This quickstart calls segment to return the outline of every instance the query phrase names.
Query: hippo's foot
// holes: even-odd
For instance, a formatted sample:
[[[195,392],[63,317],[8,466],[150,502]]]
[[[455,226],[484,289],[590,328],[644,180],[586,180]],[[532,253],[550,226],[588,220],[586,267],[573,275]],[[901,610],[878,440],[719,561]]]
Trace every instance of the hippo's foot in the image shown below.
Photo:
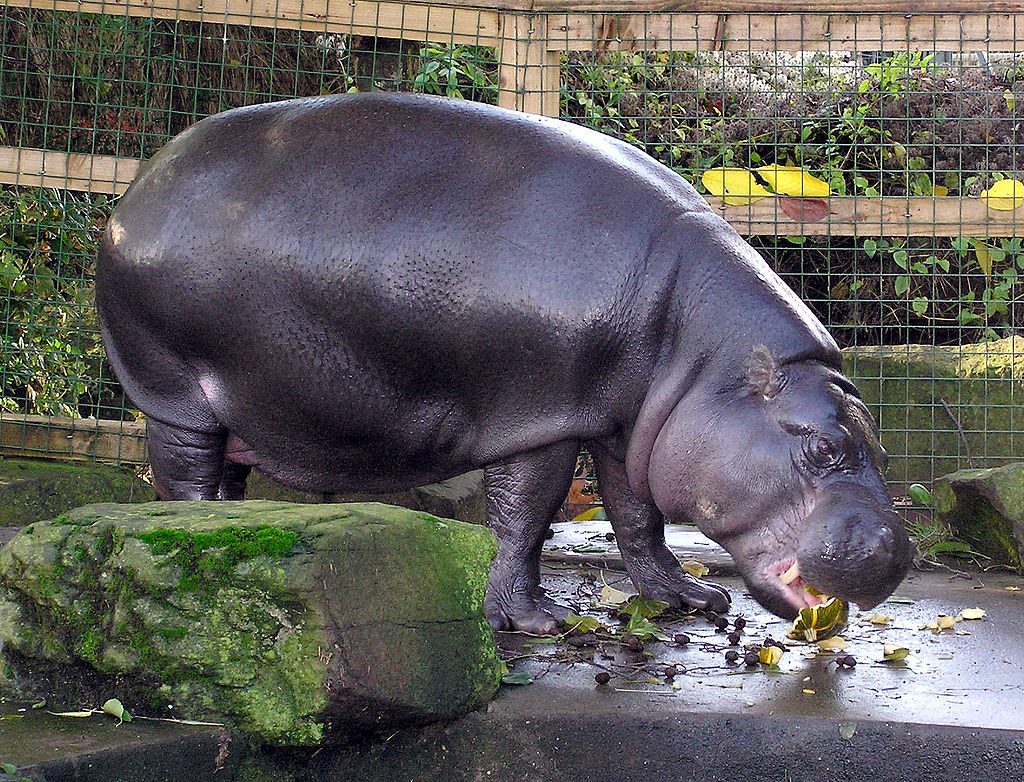
[[[488,589],[484,607],[489,623],[494,630],[514,630],[536,635],[553,635],[559,633],[559,623],[569,615],[569,609],[559,604],[545,594],[545,590],[538,585],[525,590],[503,589]]]
[[[708,610],[723,614],[729,610],[731,600],[728,592],[720,586],[694,577],[687,573],[680,567],[678,572],[664,573],[646,573],[642,578],[634,578],[638,590],[646,597],[663,601],[674,607],[692,610]]]

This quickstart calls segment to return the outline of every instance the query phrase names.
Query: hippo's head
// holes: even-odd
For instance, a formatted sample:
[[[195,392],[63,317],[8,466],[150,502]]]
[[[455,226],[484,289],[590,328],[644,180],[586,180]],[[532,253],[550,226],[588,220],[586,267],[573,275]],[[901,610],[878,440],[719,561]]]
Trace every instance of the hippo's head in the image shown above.
[[[873,421],[849,380],[817,360],[777,365],[766,347],[754,347],[743,373],[735,381],[693,388],[680,399],[659,432],[650,455],[648,478],[651,498],[670,521],[695,521],[701,531],[730,551],[752,595],[770,611],[792,619],[800,609],[819,601],[808,588],[868,607],[883,601],[901,581],[912,562],[912,548],[902,520],[892,507],[882,477],[886,459]]]

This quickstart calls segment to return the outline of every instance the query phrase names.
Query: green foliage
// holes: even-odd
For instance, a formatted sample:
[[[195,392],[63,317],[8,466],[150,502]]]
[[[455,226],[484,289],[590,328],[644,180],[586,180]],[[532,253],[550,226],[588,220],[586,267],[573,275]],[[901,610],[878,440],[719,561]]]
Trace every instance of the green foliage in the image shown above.
[[[0,408],[9,411],[38,414],[79,415],[84,398],[97,389],[103,352],[97,329],[91,287],[96,251],[110,207],[103,196],[91,197],[41,190],[0,190],[0,309],[4,326],[0,348]]]
[[[421,65],[413,80],[413,91],[456,98],[467,98],[493,104],[497,98],[497,67],[493,49],[487,47],[427,45],[419,50]]]

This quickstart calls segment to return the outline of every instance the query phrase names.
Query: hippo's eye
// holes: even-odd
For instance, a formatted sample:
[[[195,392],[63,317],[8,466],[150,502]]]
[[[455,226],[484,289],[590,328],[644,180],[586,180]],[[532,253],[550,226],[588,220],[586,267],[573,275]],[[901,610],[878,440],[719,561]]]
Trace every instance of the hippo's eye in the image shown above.
[[[842,451],[836,442],[828,436],[819,434],[811,436],[808,444],[807,455],[810,462],[815,466],[821,468],[830,468],[838,464],[842,457]]]

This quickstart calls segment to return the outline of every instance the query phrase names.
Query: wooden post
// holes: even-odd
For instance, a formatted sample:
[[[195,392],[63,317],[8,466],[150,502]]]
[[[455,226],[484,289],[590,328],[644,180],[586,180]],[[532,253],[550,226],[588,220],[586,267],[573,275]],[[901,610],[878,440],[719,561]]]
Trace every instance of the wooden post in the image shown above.
[[[499,17],[498,72],[499,89],[498,100],[499,106],[557,118],[559,114],[559,100],[561,53],[556,51],[548,51],[544,17],[503,12]]]

